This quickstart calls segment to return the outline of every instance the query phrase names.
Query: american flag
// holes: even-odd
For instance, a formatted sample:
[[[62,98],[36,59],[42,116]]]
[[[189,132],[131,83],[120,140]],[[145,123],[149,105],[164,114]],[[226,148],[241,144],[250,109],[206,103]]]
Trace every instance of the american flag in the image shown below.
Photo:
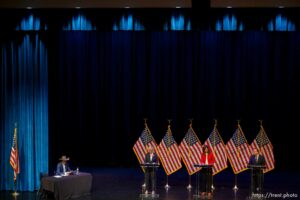
[[[200,168],[196,167],[194,167],[194,164],[200,164],[200,159],[202,151],[201,143],[197,136],[192,127],[190,127],[184,138],[180,144],[179,147],[180,152],[185,165],[188,171],[189,175],[191,175],[200,170]]]
[[[226,145],[227,150],[227,154],[232,167],[235,174],[237,174],[247,169],[247,167],[251,154],[248,142],[247,141],[242,130],[241,126],[238,124],[238,126],[235,132],[232,137],[228,142]]]
[[[213,151],[215,159],[215,162],[213,168],[213,175],[214,175],[227,168],[228,167],[227,162],[227,158],[226,147],[215,125],[214,128],[209,137],[204,144],[205,145],[209,146],[209,148]]]
[[[260,150],[261,154],[264,156],[266,163],[266,168],[262,171],[265,173],[275,168],[275,162],[273,150],[273,147],[262,125],[260,128],[260,130],[257,136],[254,140],[251,145],[251,148],[255,148]]]
[[[17,179],[17,175],[20,173],[19,158],[18,153],[17,136],[17,129],[15,126],[14,130],[13,143],[11,151],[10,160],[10,164],[12,167],[14,171],[14,181],[18,180]]]
[[[157,145],[157,144],[154,139],[147,125],[148,124],[145,124],[145,128],[142,132],[141,135],[135,143],[133,147],[133,150],[138,159],[138,160],[140,164],[144,163],[144,160],[147,153],[147,147],[151,145],[154,148],[152,149],[156,149]],[[144,170],[143,167],[142,169]]]
[[[169,175],[177,171],[178,170],[182,167],[181,162],[181,157],[178,145],[177,144],[172,135],[171,130],[169,125],[167,132],[159,145],[157,149],[157,153],[160,159],[164,169],[167,175]]]

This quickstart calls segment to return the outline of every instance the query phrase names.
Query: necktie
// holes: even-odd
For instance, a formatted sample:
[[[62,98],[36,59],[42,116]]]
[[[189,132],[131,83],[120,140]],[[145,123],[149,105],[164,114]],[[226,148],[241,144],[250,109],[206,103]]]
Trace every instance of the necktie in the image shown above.
[[[258,161],[258,154],[256,157],[256,164]]]

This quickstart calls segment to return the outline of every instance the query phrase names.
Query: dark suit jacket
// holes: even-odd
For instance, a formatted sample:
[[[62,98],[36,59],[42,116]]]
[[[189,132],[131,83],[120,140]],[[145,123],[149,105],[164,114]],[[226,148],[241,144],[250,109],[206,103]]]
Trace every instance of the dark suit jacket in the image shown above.
[[[65,172],[63,170],[63,166],[62,162],[60,162],[57,164],[56,173],[57,175],[61,175]],[[65,168],[66,172],[71,171],[70,167],[69,167],[68,163],[66,163]]]
[[[145,158],[144,162],[147,163],[157,163],[157,155],[155,152],[153,155],[152,160],[150,160],[150,153],[147,153],[145,157]]]
[[[260,155],[259,154],[258,161],[256,161],[256,159],[255,155],[251,155],[253,156],[250,156],[249,163],[249,165],[265,165],[265,160],[264,156]]]

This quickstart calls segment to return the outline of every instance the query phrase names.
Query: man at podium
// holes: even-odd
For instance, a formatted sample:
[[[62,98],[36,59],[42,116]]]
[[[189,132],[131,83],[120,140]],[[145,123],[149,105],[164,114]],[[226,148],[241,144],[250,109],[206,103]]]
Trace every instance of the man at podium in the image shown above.
[[[265,160],[264,156],[259,153],[258,149],[254,148],[253,149],[253,153],[250,157],[249,162],[249,166],[251,166],[253,167],[252,182],[252,192],[255,193],[260,193],[262,192],[263,184],[263,168],[261,168],[265,166]]]
[[[155,194],[156,180],[156,168],[150,168],[146,167],[145,170],[145,193],[148,194],[149,189],[150,181],[151,183],[152,188],[152,194]],[[152,164],[156,164],[157,162],[157,155],[154,151],[153,147],[150,144],[148,147],[148,152],[145,157],[144,163]],[[151,181],[150,180],[150,176],[151,177]]]
[[[201,196],[204,197],[207,193],[207,198],[210,199],[212,198],[212,169],[211,167],[209,168],[203,168],[202,167],[201,189]],[[204,145],[203,148],[203,152],[201,155],[200,161],[201,165],[212,165],[215,163],[215,159],[213,154],[210,150],[208,146]]]

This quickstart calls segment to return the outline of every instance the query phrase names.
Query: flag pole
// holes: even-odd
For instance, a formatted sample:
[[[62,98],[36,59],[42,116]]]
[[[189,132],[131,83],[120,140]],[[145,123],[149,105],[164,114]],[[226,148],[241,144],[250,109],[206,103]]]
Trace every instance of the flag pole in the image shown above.
[[[240,188],[237,187],[237,174],[235,174],[235,184],[233,188],[234,191],[236,191]],[[239,145],[238,148],[238,158],[240,155],[239,149],[240,147],[240,133],[239,131],[238,137],[238,141]],[[240,120],[237,120],[238,124],[238,128],[240,132]]]
[[[170,185],[168,183],[168,174],[167,177],[166,185],[164,186],[166,190],[170,189]]]
[[[170,143],[170,133],[171,135],[170,127],[171,119],[168,120],[169,123],[168,128],[168,132],[167,130],[168,134],[168,139],[167,143],[168,141],[167,148],[167,152],[169,155],[169,148],[168,150]],[[165,186],[164,186],[167,191],[170,187],[170,185],[168,183],[168,173],[167,175],[167,182]]]
[[[188,190],[190,191],[192,189],[191,180],[191,175],[189,175],[189,183],[187,187]],[[188,137],[189,135],[189,146],[188,144],[189,152],[189,156],[188,154],[189,158],[191,155],[190,146],[191,142],[191,138],[189,133]],[[189,119],[190,123],[189,127],[192,128],[192,123],[193,119]]]
[[[234,191],[236,191],[240,188],[237,187],[237,174],[235,174],[235,186],[233,188]]]
[[[14,171],[14,192],[12,193],[12,197],[13,195],[16,199],[16,196],[20,195],[19,194],[17,191],[17,175],[15,175],[16,172]],[[17,122],[15,122],[14,132],[16,143],[17,145]]]
[[[17,192],[17,180],[15,180],[14,183],[14,193],[13,191],[12,196],[16,197],[17,196],[20,194]]]
[[[213,146],[213,154],[215,158],[215,149],[214,151],[215,145],[215,136],[216,132],[214,132],[213,143],[214,143]],[[214,119],[215,125],[214,123],[214,128],[216,131],[217,125],[217,119]],[[212,177],[212,186],[211,187],[214,192],[215,188],[213,184],[213,175]]]
[[[192,187],[191,182],[191,175],[189,175],[189,185],[187,186],[187,190],[190,191],[191,191]]]

